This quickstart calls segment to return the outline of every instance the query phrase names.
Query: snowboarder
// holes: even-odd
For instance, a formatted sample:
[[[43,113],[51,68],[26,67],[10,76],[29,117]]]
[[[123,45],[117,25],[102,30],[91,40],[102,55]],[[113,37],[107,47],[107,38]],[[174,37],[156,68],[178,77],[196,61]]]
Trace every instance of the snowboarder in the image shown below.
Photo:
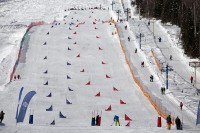
[[[182,111],[183,104],[184,103],[180,102],[180,107]]]
[[[4,118],[5,113],[2,111],[0,113],[0,122],[1,124]]]
[[[170,55],[170,60],[172,60],[172,55]]]
[[[182,130],[182,125],[180,120],[178,116],[177,117],[175,120],[177,130]]]
[[[191,85],[193,82],[193,76],[190,77]]]
[[[158,38],[159,42],[161,42],[161,37]]]
[[[128,41],[130,41],[130,37],[128,37]]]
[[[168,117],[166,119],[167,125],[167,129],[170,130],[171,128],[171,124],[172,124],[171,120],[171,116],[169,114]]]
[[[97,115],[96,118],[96,126],[99,126],[99,115]]]
[[[153,75],[150,75],[150,82],[153,82]]]
[[[118,126],[116,125],[120,126],[119,117],[120,116],[115,115],[114,118],[115,126]]]
[[[47,35],[49,35],[49,32],[47,32]]]
[[[17,78],[20,79],[21,79],[20,75],[17,75]]]

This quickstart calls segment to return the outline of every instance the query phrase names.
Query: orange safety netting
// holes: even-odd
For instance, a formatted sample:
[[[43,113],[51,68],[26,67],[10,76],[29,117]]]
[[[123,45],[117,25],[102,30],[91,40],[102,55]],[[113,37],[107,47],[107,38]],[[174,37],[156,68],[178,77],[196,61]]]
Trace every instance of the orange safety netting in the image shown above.
[[[147,98],[152,105],[158,113],[159,115],[165,119],[166,119],[167,115],[165,112],[161,111],[161,109],[153,100],[150,95],[143,87],[139,81],[135,76],[132,70],[129,62],[125,53],[124,46],[123,48],[122,42],[120,38],[120,34],[119,29],[116,22],[113,20],[109,20],[104,22],[112,23],[114,24],[118,34],[120,45],[121,48],[124,54],[126,62],[128,66],[131,73],[133,79],[138,86],[141,90],[143,93]],[[158,62],[155,57],[154,53],[152,51],[152,54],[154,57],[157,67],[160,68],[160,66]],[[172,124],[174,124],[174,117],[172,117]]]

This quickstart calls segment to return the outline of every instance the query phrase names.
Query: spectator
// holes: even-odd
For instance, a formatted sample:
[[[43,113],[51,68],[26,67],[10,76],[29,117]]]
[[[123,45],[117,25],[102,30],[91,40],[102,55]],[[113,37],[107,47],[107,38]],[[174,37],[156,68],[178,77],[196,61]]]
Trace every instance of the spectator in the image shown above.
[[[180,107],[182,111],[183,104],[184,103],[180,102]]]
[[[1,124],[4,118],[5,113],[2,111],[0,113],[0,122]]]
[[[191,85],[193,82],[193,76],[190,77]]]

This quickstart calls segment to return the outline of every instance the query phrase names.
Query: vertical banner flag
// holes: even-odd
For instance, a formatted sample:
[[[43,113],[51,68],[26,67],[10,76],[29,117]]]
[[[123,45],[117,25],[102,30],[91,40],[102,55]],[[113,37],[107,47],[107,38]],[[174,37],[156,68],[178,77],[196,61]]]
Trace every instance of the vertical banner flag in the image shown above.
[[[16,113],[16,117],[15,117],[17,121],[18,112],[19,104],[19,103],[21,99],[21,97],[24,87],[22,87],[19,93],[18,104]]]
[[[28,92],[24,98],[20,109],[19,114],[17,118],[17,124],[19,122],[23,122],[25,117],[26,111],[30,101],[32,98],[36,93],[35,91],[31,91],[29,92]]]
[[[200,100],[199,102],[197,114],[196,126],[198,124],[200,124]]]

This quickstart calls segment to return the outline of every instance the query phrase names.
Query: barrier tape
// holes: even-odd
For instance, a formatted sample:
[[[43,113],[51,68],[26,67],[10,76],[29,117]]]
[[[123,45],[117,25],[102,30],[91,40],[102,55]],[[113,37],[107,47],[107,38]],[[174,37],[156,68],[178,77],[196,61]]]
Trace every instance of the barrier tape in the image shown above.
[[[159,63],[152,49],[151,48],[151,52],[155,62],[158,69],[160,70],[161,68]]]

